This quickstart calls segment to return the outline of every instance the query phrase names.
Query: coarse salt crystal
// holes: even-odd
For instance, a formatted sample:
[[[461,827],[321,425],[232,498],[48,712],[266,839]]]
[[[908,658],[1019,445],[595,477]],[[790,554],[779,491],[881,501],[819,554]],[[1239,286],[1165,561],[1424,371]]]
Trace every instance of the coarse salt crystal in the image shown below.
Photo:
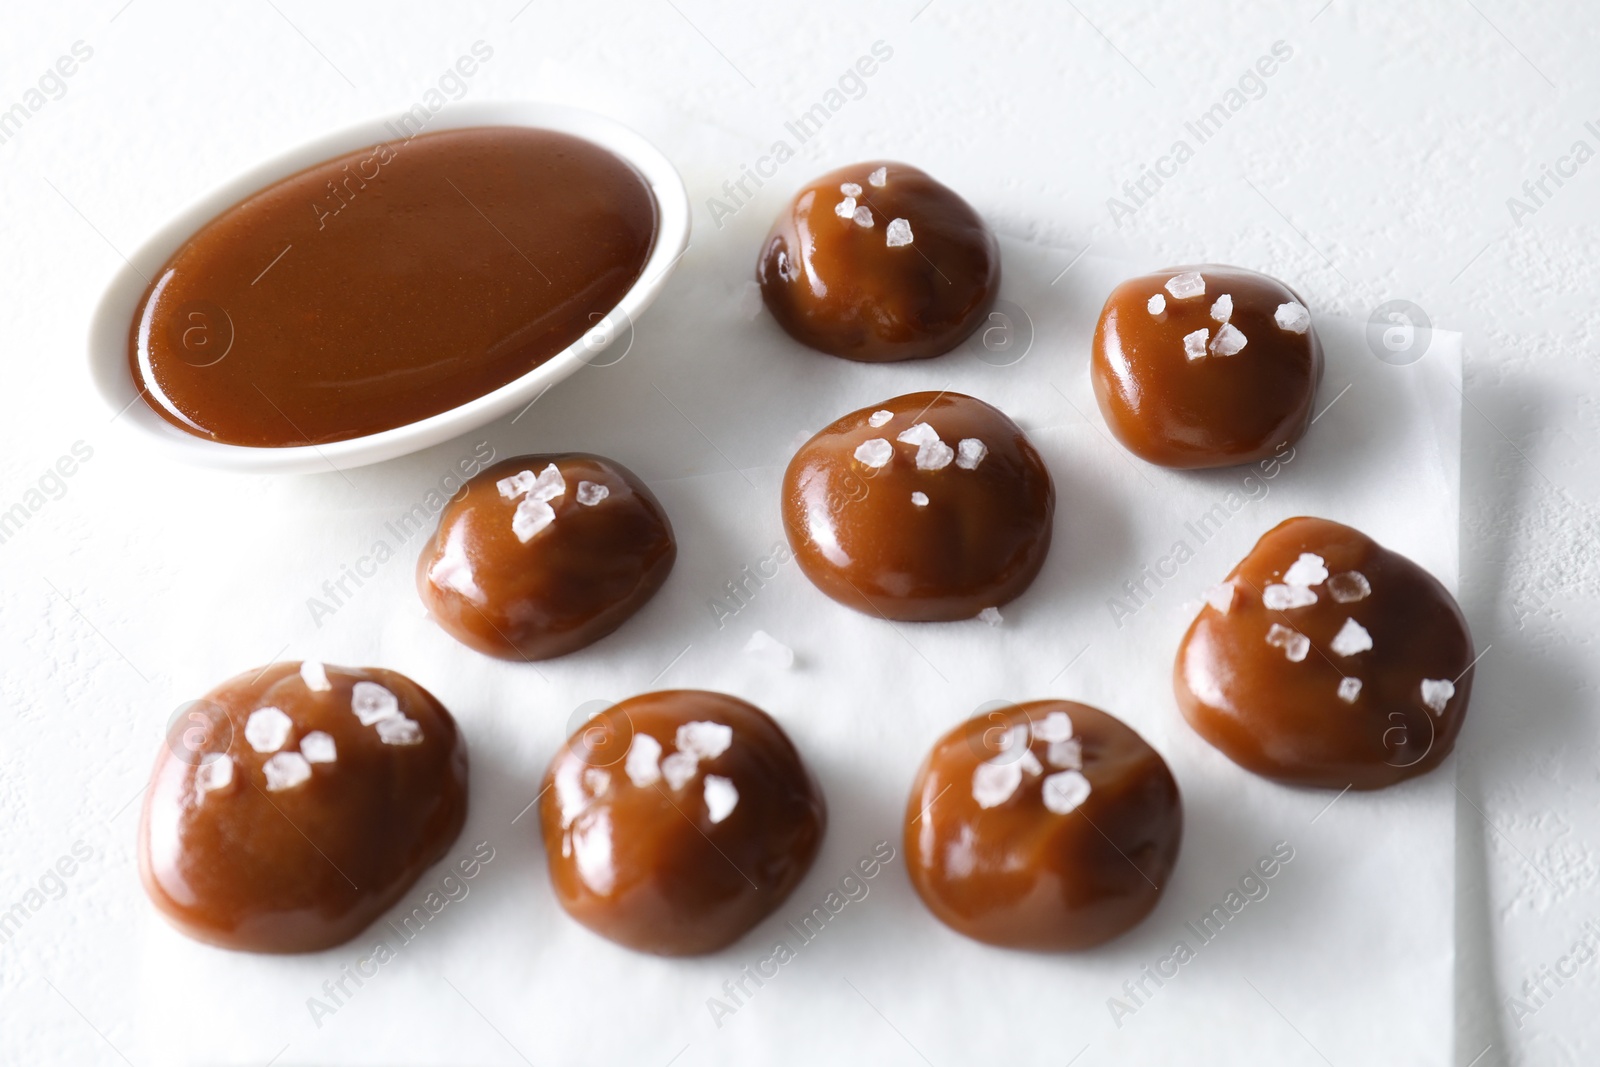
[[[1054,814],[1065,815],[1079,807],[1090,795],[1091,787],[1086,777],[1079,770],[1067,770],[1048,776],[1042,783],[1041,798],[1046,809]]]
[[[1284,649],[1287,660],[1298,663],[1305,659],[1310,649],[1310,641],[1306,636],[1290,628],[1275,623],[1269,628],[1266,638],[1267,644]]]
[[[982,609],[976,617],[992,627],[997,627],[1001,625],[1003,621],[1003,617],[997,608],[991,606]]]
[[[1043,766],[1030,748],[1024,748],[1019,755],[1018,759],[1025,773],[1031,776],[1037,776],[1043,773]]]
[[[299,672],[303,681],[310,690],[322,692],[331,690],[331,684],[327,676],[324,666],[321,662],[313,660],[302,661]]]
[[[1013,759],[984,761],[974,769],[972,785],[973,798],[980,808],[988,809],[1005,802],[1015,793],[1022,780],[1022,768],[1017,760]]]
[[[269,706],[254,710],[246,721],[245,738],[255,751],[266,753],[275,752],[283,747],[293,726],[291,718],[277,707]]]
[[[919,470],[938,470],[948,466],[955,456],[954,450],[940,439],[936,431],[927,422],[919,422],[897,436],[897,440],[903,443],[913,444],[917,446],[916,464]]]
[[[731,745],[733,734],[731,727],[720,723],[702,720],[689,722],[679,726],[675,736],[676,746],[680,752],[687,752],[699,759],[715,759],[724,753]]]
[[[1230,294],[1222,294],[1214,303],[1210,312],[1212,318],[1220,323],[1227,323],[1231,317],[1233,309],[1233,302]]]
[[[1206,354],[1207,343],[1209,338],[1209,330],[1203,328],[1184,335],[1183,342],[1186,356],[1191,361],[1203,358]]]
[[[757,629],[743,647],[742,651],[765,666],[782,670],[792,668],[795,658],[793,650],[764,631]]]
[[[1272,584],[1265,587],[1262,597],[1263,606],[1269,610],[1280,611],[1308,606],[1318,601],[1318,596],[1314,591],[1303,586],[1292,586],[1284,584]]]
[[[266,782],[266,789],[270,792],[286,790],[300,785],[311,777],[311,768],[309,762],[298,752],[279,752],[268,759],[262,767]]]
[[[1274,318],[1279,327],[1291,333],[1300,334],[1306,333],[1311,323],[1309,312],[1305,307],[1297,302],[1291,301],[1280,305],[1275,311]]]
[[[868,176],[868,183],[874,187],[881,188],[886,185],[886,167],[879,167]]]
[[[921,507],[925,507],[929,504],[929,499],[927,495],[920,491],[916,491],[911,494],[911,500],[914,506]]]
[[[1224,323],[1219,329],[1215,338],[1210,345],[1210,352],[1220,356],[1230,356],[1236,354],[1244,348],[1248,343],[1245,335],[1230,323]]]
[[[1350,603],[1366,598],[1371,592],[1371,587],[1366,577],[1358,571],[1348,571],[1333,575],[1327,579],[1327,589],[1334,601],[1341,603]]]
[[[657,782],[661,776],[659,765],[662,746],[654,737],[641,732],[634,735],[625,759],[625,772],[635,787],[645,788]]]
[[[1373,643],[1369,632],[1353,618],[1348,618],[1328,646],[1337,655],[1346,657],[1373,648]]]
[[[1286,584],[1293,586],[1309,587],[1325,582],[1329,576],[1323,557],[1313,553],[1301,553],[1294,563],[1284,572],[1283,579]]]
[[[416,720],[403,716],[396,716],[380,720],[377,724],[377,731],[380,741],[385,744],[404,746],[423,744],[424,736],[420,725]]]
[[[513,499],[528,492],[534,484],[537,476],[530,470],[524,470],[515,474],[497,481],[496,485],[501,496],[509,500]]]
[[[1347,703],[1354,703],[1359,696],[1363,684],[1360,679],[1352,677],[1345,677],[1340,680],[1337,692],[1339,699]]]
[[[369,681],[359,681],[352,687],[351,708],[363,726],[369,726],[380,721],[400,714],[398,699],[394,694],[379,684]]]
[[[714,775],[706,775],[703,784],[703,796],[711,823],[717,824],[724,820],[736,807],[739,797],[738,792],[732,781],[725,777]]]
[[[975,469],[988,454],[988,448],[982,440],[975,438],[965,438],[958,441],[956,464],[959,468],[969,470]]]
[[[1158,293],[1151,296],[1147,302],[1147,310],[1152,315],[1159,315],[1164,313],[1166,301],[1164,294]]]
[[[1455,693],[1455,687],[1453,681],[1447,680],[1423,679],[1420,685],[1421,698],[1426,705],[1436,713],[1442,713]]]
[[[1164,284],[1166,289],[1174,299],[1182,300],[1204,295],[1205,287],[1203,276],[1197,272],[1186,272],[1175,275]]]
[[[1032,737],[1050,743],[1062,742],[1072,738],[1074,730],[1071,720],[1066,712],[1057,710],[1049,712],[1041,721],[1032,724]]]
[[[840,192],[849,197],[856,197],[861,195],[863,191],[859,184],[851,182],[845,182],[840,185]]]
[[[883,438],[875,438],[864,442],[854,450],[854,458],[866,466],[873,468],[880,468],[884,466],[892,459],[894,450],[890,442]]]
[[[585,769],[581,777],[587,790],[591,796],[602,796],[610,787],[610,775],[603,769],[592,767]]]
[[[857,205],[854,196],[846,196],[834,209],[836,214],[842,218],[849,219],[853,218]]]
[[[877,428],[883,426],[893,419],[893,412],[886,410],[877,410],[869,418],[868,423],[870,427]]]
[[[542,470],[529,490],[530,498],[542,501],[552,500],[563,495],[566,489],[565,481],[559,469],[552,463]]]
[[[1204,599],[1210,606],[1221,614],[1225,615],[1229,613],[1235,594],[1235,588],[1231,583],[1225,582],[1208,588],[1204,594]]]
[[[579,481],[575,495],[579,504],[592,507],[598,504],[609,496],[609,488],[605,485],[587,481]]]
[[[896,218],[889,223],[886,232],[886,245],[891,248],[909,245],[913,244],[913,235],[909,222],[903,218]]]
[[[852,219],[860,226],[864,228],[873,228],[875,224],[873,215],[871,210],[867,205],[863,205],[856,208]]]
[[[660,766],[661,772],[671,790],[677,791],[690,781],[696,772],[698,762],[693,754],[684,752],[675,752],[663,759]]]
[[[299,751],[310,764],[336,762],[336,743],[330,735],[322,731],[314,731],[301,738],[299,745]]]
[[[1072,738],[1066,740],[1050,742],[1047,752],[1047,761],[1056,768],[1082,770],[1082,749],[1080,740]]]
[[[512,528],[521,543],[527,543],[531,538],[551,524],[556,516],[549,503],[529,496],[520,501],[513,515]]]
[[[197,768],[195,774],[195,787],[197,795],[203,798],[205,794],[228,787],[233,781],[234,767],[232,758],[225,753],[218,755],[213,759],[201,763]]]

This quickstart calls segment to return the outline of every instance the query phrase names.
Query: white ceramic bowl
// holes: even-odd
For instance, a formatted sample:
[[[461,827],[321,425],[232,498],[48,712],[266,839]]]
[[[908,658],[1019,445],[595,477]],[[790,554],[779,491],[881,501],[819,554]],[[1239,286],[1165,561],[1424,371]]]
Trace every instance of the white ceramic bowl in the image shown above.
[[[465,127],[508,125],[554,130],[592,141],[632,164],[650,185],[659,207],[659,228],[655,245],[639,279],[607,317],[567,349],[504,386],[444,412],[390,430],[327,444],[271,448],[218,443],[187,433],[162,418],[140,398],[128,364],[129,329],[137,306],[151,278],[179,247],[203,225],[250,194],[311,165],[396,137],[386,126],[401,115],[382,116],[320,138],[264,162],[198,199],[140,246],[113,278],[92,316],[88,340],[91,378],[123,428],[177,459],[206,466],[253,472],[300,473],[346,469],[395,458],[457,437],[522,408],[554,384],[572,374],[629,329],[656,296],[688,244],[691,226],[687,192],[677,171],[662,153],[635,132],[606,117],[574,108],[535,102],[455,103],[433,117],[424,132]]]

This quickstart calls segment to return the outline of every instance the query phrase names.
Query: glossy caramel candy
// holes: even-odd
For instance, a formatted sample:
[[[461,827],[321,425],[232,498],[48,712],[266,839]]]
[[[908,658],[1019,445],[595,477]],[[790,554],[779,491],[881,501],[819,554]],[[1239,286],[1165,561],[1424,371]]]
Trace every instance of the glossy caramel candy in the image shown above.
[[[1323,373],[1323,352],[1306,307],[1297,294],[1273,277],[1234,267],[1205,265],[1168,269],[1124,282],[1113,291],[1102,311],[1093,340],[1090,375],[1099,408],[1113,434],[1131,452],[1150,463],[1173,468],[1205,468],[1237,465],[1264,459],[1305,433],[1313,416],[1314,397]]]
[[[804,573],[826,596],[866,614],[905,622],[969,619],[1020,596],[1040,571],[1051,542],[1055,496],[1052,482],[1040,456],[1016,424],[998,410],[970,396],[949,392],[904,395],[844,416],[807,441],[790,461],[783,481],[783,518],[788,540]]]
[[[543,660],[573,652],[613,632],[646,603],[664,583],[676,558],[676,545],[666,513],[645,484],[623,465],[593,454],[565,453],[511,458],[480,472],[442,512],[437,529],[420,554],[416,576],[419,593],[432,616],[451,636],[482,653],[513,660]]]
[[[1335,789],[1378,789],[1427,772],[1449,755],[1467,712],[1473,675],[1474,645],[1459,606],[1441,583],[1421,567],[1346,525],[1300,516],[1269,530],[1221,584],[1206,593],[1206,603],[1182,640],[1174,667],[1174,687],[1181,712],[1201,736],[1246,770],[1286,783]]]
[[[341,668],[308,661],[280,663],[235,677],[187,707],[157,759],[144,803],[138,841],[140,874],[149,898],[172,924],[189,937],[226,948],[269,953],[311,952],[338,945],[355,936],[399,899],[425,869],[444,856],[464,825],[467,809],[467,753],[453,718],[429,692],[399,673],[375,668]]]
[[[1039,950],[1077,950],[1100,944],[1132,928],[1154,909],[1176,863],[1183,829],[1179,788],[1162,757],[1125,723],[1102,711],[1073,701],[1046,700],[1004,707],[961,724],[938,741],[918,773],[905,812],[904,841],[912,885],[936,918],[961,934],[997,946]]]
[[[551,879],[558,901],[573,918],[600,935],[634,950],[671,957],[708,953],[733,943],[778,906],[804,876],[817,852],[825,830],[826,810],[818,786],[785,733],[765,712],[737,698],[704,690],[649,692],[618,703],[583,726],[557,752],[545,777],[538,810]]]
[[[999,245],[985,223],[959,195],[916,168],[889,161],[869,161],[831,171],[803,188],[772,226],[757,263],[757,278],[767,308],[782,327],[798,341],[826,353],[856,361],[879,362],[929,358],[954,349],[982,323],[996,296],[1000,275]]]

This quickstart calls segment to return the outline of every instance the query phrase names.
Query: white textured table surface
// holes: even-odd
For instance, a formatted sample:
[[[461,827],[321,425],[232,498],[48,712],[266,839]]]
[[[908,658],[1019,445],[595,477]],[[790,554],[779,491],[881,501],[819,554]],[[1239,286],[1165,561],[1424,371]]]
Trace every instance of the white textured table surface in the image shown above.
[[[1059,249],[1063,265],[1082,249],[1147,262],[1229,261],[1283,276],[1319,308],[1364,319],[1387,300],[1412,300],[1438,325],[1466,335],[1461,594],[1483,656],[1459,759],[1457,1063],[1591,1064],[1600,1058],[1599,945],[1600,764],[1595,757],[1598,472],[1595,464],[1600,176],[1600,16],[1590,6],[1481,0],[1394,5],[1312,0],[1284,6],[1106,2],[719,4],[707,0],[363,6],[263,0],[231,6],[114,0],[11,8],[0,41],[0,351],[12,402],[0,427],[0,513],[23,507],[0,546],[0,915],[16,916],[0,935],[0,1061],[147,1064],[128,976],[136,972],[145,902],[127,889],[136,803],[181,657],[162,640],[208,619],[169,626],[159,586],[199,539],[226,534],[139,521],[206,482],[132,461],[86,387],[81,344],[90,306],[124,251],[199,193],[274,152],[359,118],[428,101],[449,67],[481,39],[494,57],[444,95],[549,98],[601,110],[635,126],[676,160],[695,200],[695,256],[744,260],[788,190],[825,166],[875,155],[918,162],[960,190],[1003,232]],[[752,200],[723,190],[759,160],[879,40],[894,53],[871,77],[849,85],[829,120]],[[1203,143],[1186,124],[1227,103],[1237,105]],[[1272,76],[1232,89],[1280,41]]]

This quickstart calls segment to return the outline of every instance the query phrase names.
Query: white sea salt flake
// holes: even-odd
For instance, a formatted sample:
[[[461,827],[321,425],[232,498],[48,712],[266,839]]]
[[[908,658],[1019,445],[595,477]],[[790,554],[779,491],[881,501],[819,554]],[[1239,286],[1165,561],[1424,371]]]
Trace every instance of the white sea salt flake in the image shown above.
[[[864,442],[855,449],[854,458],[866,466],[873,468],[882,468],[892,459],[894,451],[890,442],[883,438],[875,438]]]
[[[592,507],[598,504],[609,496],[609,488],[603,484],[586,481],[579,481],[575,495],[579,504]]]
[[[660,779],[661,775],[659,766],[662,747],[654,737],[639,731],[634,735],[625,759],[624,769],[631,782],[637,787],[643,788],[651,786]]]
[[[513,515],[512,528],[521,543],[525,543],[553,522],[555,514],[549,503],[529,496],[520,501]]]
[[[868,182],[872,187],[883,188],[886,184],[886,167],[880,167],[873,171],[868,177]]]
[[[1323,557],[1314,553],[1301,553],[1294,563],[1285,571],[1283,579],[1288,585],[1306,587],[1317,585],[1326,581],[1329,575]]]
[[[1222,294],[1214,303],[1210,312],[1211,318],[1220,323],[1227,323],[1231,317],[1233,309],[1233,302],[1230,294]]]
[[[543,469],[527,492],[532,500],[547,501],[560,497],[565,493],[566,487],[565,481],[559,469],[552,462]]]
[[[975,469],[988,454],[988,448],[982,440],[975,438],[965,438],[958,441],[956,464],[959,468],[969,470]]]
[[[1370,634],[1364,627],[1352,618],[1347,618],[1341,629],[1330,642],[1330,649],[1339,656],[1346,657],[1372,648],[1373,644]]]
[[[1041,795],[1044,806],[1050,812],[1061,815],[1070,813],[1083,803],[1090,795],[1091,787],[1086,777],[1079,770],[1065,770],[1049,776],[1043,780]]]
[[[1003,617],[997,608],[992,606],[982,609],[976,617],[992,627],[997,627],[1001,625],[1003,621]]]
[[[1071,720],[1066,712],[1057,710],[1049,713],[1041,720],[1032,724],[1032,736],[1036,739],[1051,743],[1061,742],[1072,738],[1074,730]]]
[[[1354,703],[1359,696],[1363,684],[1360,679],[1352,677],[1343,677],[1340,682],[1337,690],[1339,699],[1347,703]]]
[[[1366,577],[1359,571],[1348,571],[1332,575],[1327,581],[1327,588],[1334,601],[1341,603],[1349,603],[1361,600],[1371,594],[1371,587]]]
[[[513,499],[528,492],[534,484],[537,478],[532,470],[524,470],[515,474],[497,481],[496,486],[501,496],[508,500]]]
[[[711,823],[716,824],[724,820],[736,807],[739,797],[738,792],[732,781],[725,777],[714,775],[706,775],[703,784],[703,796]]]
[[[982,762],[974,770],[972,785],[972,795],[979,807],[985,809],[995,807],[1009,799],[1021,784],[1023,773],[1020,763],[1012,758],[998,762],[994,760]]]
[[[1152,315],[1159,315],[1164,313],[1166,301],[1164,294],[1158,293],[1151,296],[1147,302],[1147,310]]]
[[[1037,776],[1043,773],[1043,766],[1030,748],[1024,748],[1019,756],[1018,761],[1027,775]]]
[[[1080,739],[1072,738],[1066,740],[1054,741],[1049,744],[1046,759],[1053,767],[1067,769],[1082,770],[1082,748]]]
[[[889,223],[886,232],[886,243],[888,247],[898,247],[913,244],[913,235],[909,222],[903,218],[896,218]]]
[[[1231,609],[1235,594],[1235,588],[1231,583],[1225,582],[1212,586],[1204,592],[1204,599],[1210,606],[1221,614],[1227,615]]]
[[[217,755],[214,759],[203,762],[197,767],[195,775],[195,788],[198,797],[203,798],[206,793],[224,789],[232,783],[234,774],[233,759],[225,753]]]
[[[859,184],[851,182],[845,182],[840,185],[840,192],[849,197],[856,197],[861,195],[863,191]]]
[[[424,739],[422,729],[417,721],[405,716],[396,716],[379,720],[377,724],[377,731],[380,741],[385,744],[404,746],[421,744]]]
[[[1219,356],[1230,356],[1236,354],[1244,348],[1248,343],[1245,335],[1230,323],[1224,323],[1219,329],[1215,338],[1210,345],[1210,351]]]
[[[255,751],[266,753],[276,752],[283,747],[293,726],[291,718],[276,706],[258,708],[248,717],[244,733],[247,741]]]
[[[1295,301],[1291,301],[1278,306],[1274,315],[1277,325],[1284,330],[1297,334],[1303,334],[1307,332],[1311,323],[1309,311],[1302,305]]]
[[[1423,702],[1436,713],[1443,713],[1455,692],[1455,684],[1449,680],[1425,679],[1421,681],[1420,690]]]
[[[299,745],[299,751],[310,764],[336,762],[336,745],[334,739],[324,731],[314,731],[301,738]]]
[[[939,470],[948,465],[954,458],[956,452],[940,439],[936,431],[927,422],[919,422],[898,435],[897,440],[903,443],[914,444],[918,447],[916,462],[918,469],[927,470]]]
[[[379,684],[369,681],[357,681],[353,687],[351,701],[351,708],[363,726],[369,726],[381,720],[400,714],[398,699],[394,694]]]
[[[661,761],[660,769],[670,789],[677,791],[690,781],[696,772],[698,762],[693,754],[684,752],[674,752]]]
[[[1305,659],[1310,649],[1310,641],[1306,636],[1290,628],[1275,623],[1269,628],[1266,638],[1267,644],[1284,649],[1286,658],[1291,662],[1300,662]]]
[[[1263,605],[1269,610],[1279,611],[1308,606],[1318,601],[1318,596],[1314,591],[1303,586],[1294,586],[1283,584],[1272,584],[1265,587],[1262,597]]]
[[[322,692],[331,690],[331,684],[327,676],[324,666],[321,662],[313,660],[302,661],[299,672],[303,681],[310,690]]]
[[[307,760],[298,752],[280,752],[267,759],[262,767],[266,782],[266,789],[270,792],[286,790],[298,786],[311,777],[311,767]]]
[[[1205,285],[1203,276],[1197,272],[1186,272],[1175,275],[1164,284],[1166,289],[1174,299],[1182,300],[1205,295]]]
[[[774,669],[785,670],[792,668],[796,655],[791,648],[780,642],[764,631],[757,629],[743,647],[742,651],[763,665]]]
[[[1003,755],[1009,753],[1014,749],[1026,747],[1030,740],[1030,725],[1026,723],[1017,723],[1008,728],[998,744],[999,752]]]
[[[868,423],[870,427],[877,428],[883,426],[893,419],[893,412],[886,410],[877,410],[869,418]]]
[[[846,196],[834,209],[836,214],[842,218],[849,219],[853,218],[857,205],[854,196]]]
[[[699,759],[711,760],[720,757],[731,745],[733,734],[731,727],[717,722],[700,720],[686,723],[678,727],[675,738],[676,746],[679,751],[689,753]]]
[[[853,217],[854,221],[860,226],[864,228],[873,228],[875,223],[871,209],[867,205],[863,205],[856,208]]]
[[[1186,357],[1191,361],[1203,358],[1206,354],[1207,343],[1209,338],[1209,330],[1203,328],[1185,335],[1183,340]]]
[[[916,491],[911,494],[911,500],[914,506],[922,507],[926,507],[930,500],[924,492]]]
[[[584,770],[581,777],[585,787],[591,796],[602,796],[610,787],[610,775],[603,769],[591,767]]]

